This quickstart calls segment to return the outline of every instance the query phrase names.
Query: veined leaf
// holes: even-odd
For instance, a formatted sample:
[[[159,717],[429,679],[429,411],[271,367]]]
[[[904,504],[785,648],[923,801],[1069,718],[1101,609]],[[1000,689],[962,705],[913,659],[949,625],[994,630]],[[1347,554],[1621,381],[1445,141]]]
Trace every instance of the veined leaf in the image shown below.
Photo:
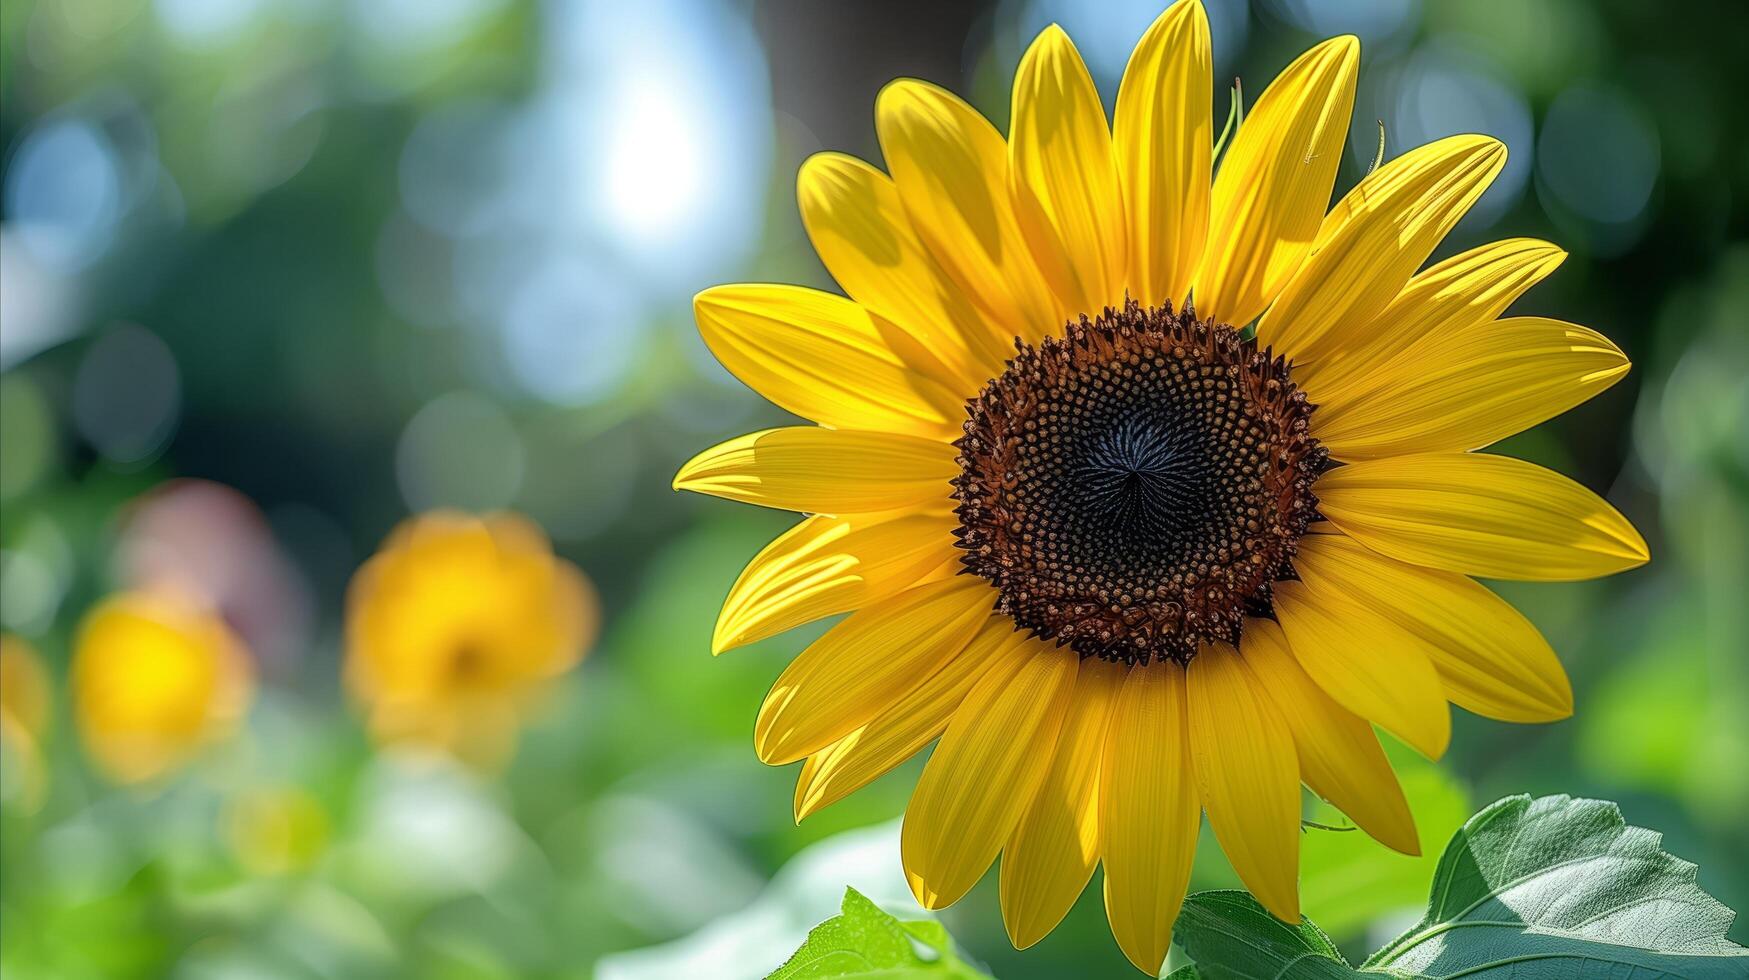
[[[839,915],[826,920],[811,930],[803,944],[789,960],[768,976],[767,980],[831,980],[838,977],[866,980],[972,980],[988,976],[970,967],[957,956],[945,928],[935,921],[904,922],[884,911],[852,887],[846,890]]]
[[[1272,980],[1291,977],[1295,980],[1348,980],[1358,976],[1331,942],[1314,924],[1303,918],[1296,928],[1276,918],[1243,891],[1204,891],[1187,897],[1175,926],[1174,937],[1195,963],[1195,980]],[[1186,967],[1172,973],[1174,978]]]
[[[1420,977],[1524,977],[1558,975],[1613,976],[1638,980],[1749,979],[1749,951],[1723,938],[1735,915],[1696,884],[1696,866],[1663,852],[1658,833],[1626,825],[1615,803],[1558,796],[1535,799],[1519,796],[1498,801],[1467,821],[1441,857],[1425,919],[1364,963],[1362,970]]]
[[[1175,938],[1195,961],[1200,980],[1352,980],[1369,977],[1524,979],[1547,977],[1598,977],[1628,980],[1744,980],[1749,977],[1749,951],[1723,938],[1735,915],[1697,886],[1695,866],[1662,851],[1660,834],[1626,825],[1614,803],[1557,796],[1534,799],[1520,795],[1494,803],[1463,824],[1440,858],[1425,919],[1357,968],[1350,967],[1319,930],[1303,919],[1297,928],[1278,921],[1242,892],[1205,892],[1187,898]]]

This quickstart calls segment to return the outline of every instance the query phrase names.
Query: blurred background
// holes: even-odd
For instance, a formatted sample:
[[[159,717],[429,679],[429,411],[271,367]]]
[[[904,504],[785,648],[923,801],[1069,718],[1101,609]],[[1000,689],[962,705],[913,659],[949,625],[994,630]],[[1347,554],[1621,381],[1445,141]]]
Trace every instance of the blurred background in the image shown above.
[[[1032,35],[1057,20],[1074,36],[1107,100],[1159,0],[827,3],[804,0],[8,0],[0,20],[0,627],[3,631],[0,970],[8,977],[756,977],[777,966],[852,884],[896,910],[908,907],[894,829],[918,761],[795,827],[792,770],[763,768],[751,752],[752,719],[766,688],[814,628],[711,659],[711,625],[736,572],[789,518],[667,489],[678,464],[716,440],[781,421],[705,352],[689,316],[692,293],[714,282],[768,279],[831,287],[795,215],[793,174],[809,152],[839,148],[878,162],[872,100],[887,79],[913,74],[957,90],[1005,127],[1011,74]],[[1451,132],[1491,132],[1510,146],[1507,169],[1437,256],[1510,235],[1551,238],[1572,257],[1516,307],[1597,327],[1636,361],[1625,383],[1501,449],[1550,465],[1606,495],[1647,534],[1652,564],[1601,583],[1500,586],[1551,638],[1575,681],[1577,717],[1537,728],[1459,717],[1451,757],[1436,767],[1397,753],[1431,854],[1473,808],[1512,792],[1619,799],[1630,822],[1657,829],[1726,904],[1749,901],[1749,208],[1749,13],[1727,0],[1666,6],[1614,0],[1210,0],[1219,121],[1233,76],[1253,95],[1305,45],[1338,32],[1361,36],[1364,68],[1338,195],[1366,170],[1383,121],[1389,155]],[[552,655],[460,692],[345,662],[346,636],[370,617],[421,616],[420,547],[470,583],[502,573],[518,623],[541,625]],[[1307,833],[1305,910],[1351,950],[1367,950],[1418,916],[1432,868],[1347,833]],[[944,918],[971,955],[1005,978],[1131,974],[1106,931],[1097,886],[1039,947],[1017,954],[1002,936],[993,875]],[[471,566],[481,534],[519,542],[517,573]],[[524,515],[513,527],[440,514],[396,534],[404,519],[443,508]],[[1199,858],[1195,888],[1234,881],[1212,846]]]

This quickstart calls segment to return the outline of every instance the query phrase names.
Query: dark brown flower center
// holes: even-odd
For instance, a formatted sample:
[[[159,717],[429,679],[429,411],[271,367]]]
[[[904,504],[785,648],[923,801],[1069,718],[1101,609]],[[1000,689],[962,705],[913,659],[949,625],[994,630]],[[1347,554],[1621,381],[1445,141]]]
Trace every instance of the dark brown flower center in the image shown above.
[[[955,488],[964,571],[988,578],[1000,592],[996,609],[1039,636],[1057,639],[1084,655],[1142,665],[1163,658],[1186,664],[1203,641],[1236,641],[1244,616],[1269,613],[1271,582],[1292,576],[1291,557],[1317,506],[1310,487],[1328,458],[1307,427],[1313,407],[1291,381],[1287,362],[1212,320],[1197,320],[1193,310],[1145,309],[1134,303],[1068,324],[1064,336],[1019,348],[1006,371],[969,402]]]

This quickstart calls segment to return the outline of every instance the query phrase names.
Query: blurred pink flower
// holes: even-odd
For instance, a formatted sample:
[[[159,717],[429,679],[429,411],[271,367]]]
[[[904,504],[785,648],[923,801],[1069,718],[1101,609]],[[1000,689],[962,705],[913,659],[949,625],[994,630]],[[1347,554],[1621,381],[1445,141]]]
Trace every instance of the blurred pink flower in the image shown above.
[[[195,478],[168,481],[139,498],[126,513],[115,557],[119,579],[129,587],[172,585],[198,594],[216,608],[268,670],[292,662],[304,648],[313,614],[308,586],[281,549],[260,509],[247,496],[225,485]]]

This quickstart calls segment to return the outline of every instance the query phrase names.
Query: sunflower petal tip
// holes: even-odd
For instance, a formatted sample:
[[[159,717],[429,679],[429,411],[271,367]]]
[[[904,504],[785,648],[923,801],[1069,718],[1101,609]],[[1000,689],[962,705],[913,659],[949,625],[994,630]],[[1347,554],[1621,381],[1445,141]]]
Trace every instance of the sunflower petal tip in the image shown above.
[[[917,87],[923,84],[918,79],[902,76],[887,81],[877,93],[875,101],[877,119],[889,115],[898,109],[900,104],[912,97]]]
[[[944,900],[942,895],[929,887],[921,877],[907,869],[906,874],[907,882],[918,905],[927,911],[937,911],[953,903]]]
[[[1627,529],[1629,534],[1625,542],[1630,552],[1630,568],[1636,568],[1648,563],[1651,558],[1649,546],[1643,536],[1629,523]]]
[[[695,319],[702,327],[717,317],[722,309],[728,305],[727,296],[738,287],[737,284],[716,284],[700,290],[692,297],[692,307]]]
[[[1039,32],[1032,44],[1032,51],[1041,51],[1047,43],[1052,47],[1073,46],[1073,40],[1059,23],[1053,21]]]
[[[1420,857],[1423,853],[1419,828],[1399,784],[1393,785],[1392,800],[1385,805],[1382,817],[1363,829],[1377,841],[1394,851],[1412,857]]]
[[[754,742],[755,755],[764,764],[770,766],[780,766],[796,760],[794,758],[786,758],[778,739],[773,735],[769,727],[756,722]]]
[[[817,197],[821,181],[829,179],[829,173],[833,168],[842,167],[848,158],[846,154],[829,150],[820,150],[812,153],[805,158],[797,170],[796,183],[798,201],[803,202],[804,217],[807,213],[806,203],[813,197]]]
[[[710,453],[706,451],[690,459],[677,470],[671,481],[671,489],[677,492],[691,491],[696,490],[698,473]]]
[[[1430,761],[1437,762],[1444,756],[1449,748],[1451,736],[1449,720],[1449,708],[1447,708],[1448,719],[1445,724],[1440,725],[1437,730],[1401,733],[1398,737],[1403,739],[1418,753]],[[1409,741],[1409,736],[1414,736],[1414,741]]]
[[[1167,942],[1161,945],[1157,951],[1151,947],[1147,949],[1133,949],[1129,943],[1119,940],[1119,948],[1134,967],[1149,976],[1155,977],[1159,975],[1167,957],[1171,939],[1168,934]]]
[[[1493,168],[1497,170],[1503,168],[1505,163],[1509,156],[1509,147],[1502,141],[1492,136],[1484,136],[1481,142],[1482,154]]]
[[[1177,0],[1167,4],[1144,35],[1144,40],[1169,24],[1188,16],[1206,23],[1206,12],[1202,0]]]
[[[1297,893],[1289,897],[1275,897],[1268,901],[1259,900],[1274,917],[1281,921],[1290,925],[1299,925],[1301,917]]]
[[[1003,922],[1005,931],[1013,947],[1017,950],[1025,950],[1039,942],[1048,931],[1039,931],[1035,923],[1030,921],[1028,917],[1018,914],[1010,915],[1004,907]]]

